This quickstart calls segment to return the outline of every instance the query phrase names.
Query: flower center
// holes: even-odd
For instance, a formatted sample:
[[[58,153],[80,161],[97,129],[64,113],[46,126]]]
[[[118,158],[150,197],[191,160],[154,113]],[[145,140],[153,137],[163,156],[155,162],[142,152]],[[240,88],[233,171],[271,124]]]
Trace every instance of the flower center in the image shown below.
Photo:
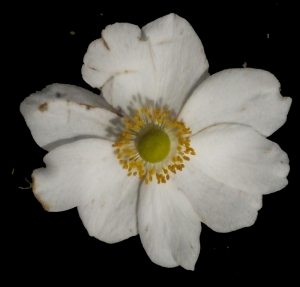
[[[176,171],[181,171],[184,167],[183,161],[190,161],[189,155],[195,155],[194,149],[190,147],[190,140],[191,130],[185,126],[185,124],[170,116],[172,112],[163,107],[162,109],[143,107],[139,110],[136,110],[134,116],[123,118],[124,130],[120,135],[118,140],[112,146],[116,148],[115,152],[119,161],[123,168],[128,170],[128,176],[137,176],[147,184],[156,178],[157,183],[166,183],[170,178],[170,172],[176,174]]]
[[[138,136],[137,143],[137,149],[140,155],[146,162],[155,163],[160,162],[166,158],[170,151],[171,142],[169,136],[163,130],[156,128],[158,127],[153,127],[153,128]]]

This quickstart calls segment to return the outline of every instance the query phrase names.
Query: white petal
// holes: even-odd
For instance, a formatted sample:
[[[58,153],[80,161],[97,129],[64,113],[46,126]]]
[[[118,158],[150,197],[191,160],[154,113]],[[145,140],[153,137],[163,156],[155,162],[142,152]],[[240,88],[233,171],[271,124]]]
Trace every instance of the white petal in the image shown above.
[[[167,105],[169,109],[174,110],[177,115],[183,104],[191,94],[200,81],[200,77],[205,76],[208,69],[208,62],[205,55],[203,46],[199,38],[189,23],[184,19],[174,14],[170,14],[154,21],[146,25],[142,30],[151,43],[152,53],[156,74],[156,85],[158,89],[156,92],[157,97],[162,97],[162,105]]]
[[[93,236],[102,241],[109,243],[115,243],[126,239],[137,234],[137,208],[138,186],[139,182],[136,177],[133,176],[121,179],[122,185],[120,183],[119,175],[117,172],[115,180],[108,182],[109,189],[99,189],[99,194],[100,198],[92,200],[87,204],[78,206],[78,211],[81,219],[90,236]]]
[[[257,69],[246,69],[231,69],[222,71],[213,75],[204,81],[195,91],[187,102],[182,111],[179,118],[183,119],[186,125],[191,128],[194,134],[210,126],[222,123],[232,123],[243,124],[251,126],[262,134],[266,136],[270,135],[285,123],[292,99],[287,97],[282,97],[279,90],[280,84],[276,78],[269,72]]]
[[[125,23],[118,23],[108,26],[102,32],[102,38],[91,43],[84,58],[84,64],[82,68],[82,74],[85,81],[93,87],[101,88],[105,99],[121,113],[128,113],[130,107],[143,105],[151,103],[161,105],[166,105],[177,113],[181,108],[183,103],[200,81],[200,77],[205,75],[208,65],[200,39],[186,20],[174,14],[170,14],[146,25],[141,31],[137,26]]]
[[[262,194],[247,192],[233,188],[229,186],[217,181],[211,177],[207,176],[199,167],[198,161],[201,155],[197,155],[192,157],[190,161],[185,163],[185,167],[182,171],[177,173],[174,177],[177,185],[186,195],[193,207],[200,217],[202,222],[209,226],[212,230],[219,232],[228,232],[252,225],[256,221],[258,211],[262,206]]]
[[[289,161],[286,153],[275,143],[265,138],[249,126],[230,124],[222,124],[210,127],[191,137],[192,141],[192,145],[196,152],[197,156],[197,163],[202,171],[210,177],[224,184],[234,188],[249,192],[255,192],[261,194],[265,194],[277,191],[285,187],[288,182],[286,178],[289,171]]]
[[[56,147],[66,143],[72,142],[79,139],[95,137],[104,138],[113,141],[116,137],[113,132],[113,122],[118,121],[118,116],[112,112],[112,108],[106,103],[102,97],[82,88],[70,85],[58,84],[51,84],[41,91],[29,96],[21,103],[20,110],[27,124],[31,131],[33,137],[39,146],[49,151]]]
[[[117,190],[121,191],[129,183],[126,171],[122,169],[114,153],[114,149],[109,141],[98,139],[84,139],[68,144],[63,145],[49,152],[44,158],[46,168],[35,169],[32,175],[33,181],[33,191],[36,197],[47,211],[63,211],[81,205],[87,204],[94,199],[95,201],[100,200],[102,195]]]
[[[139,96],[146,98],[150,97],[151,92],[154,85],[154,69],[150,52],[150,48],[149,41],[143,40],[140,28],[134,25],[126,23],[118,23],[107,26],[102,32],[102,38],[94,41],[90,44],[84,58],[84,64],[82,68],[82,75],[84,80],[90,85],[95,88],[102,88],[104,98],[120,113],[128,113],[128,108],[134,106],[131,102],[134,96],[137,103]]]
[[[186,269],[193,270],[200,251],[200,246],[199,237],[201,229],[201,225],[199,219],[188,200],[181,191],[179,191],[173,181],[169,180],[166,184],[161,184],[151,183],[146,185],[142,184],[138,207],[138,228],[142,243],[148,255],[153,262],[164,267],[174,267],[180,265]]]

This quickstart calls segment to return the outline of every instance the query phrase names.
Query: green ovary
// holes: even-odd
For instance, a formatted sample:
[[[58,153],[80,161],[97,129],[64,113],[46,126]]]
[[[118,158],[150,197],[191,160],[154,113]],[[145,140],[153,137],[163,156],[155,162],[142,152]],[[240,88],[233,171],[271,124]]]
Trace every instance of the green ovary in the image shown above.
[[[162,130],[153,128],[145,133],[138,137],[137,146],[138,151],[141,157],[146,161],[152,163],[156,163],[161,161],[165,159],[168,155],[170,151],[170,148],[171,144],[169,136]]]

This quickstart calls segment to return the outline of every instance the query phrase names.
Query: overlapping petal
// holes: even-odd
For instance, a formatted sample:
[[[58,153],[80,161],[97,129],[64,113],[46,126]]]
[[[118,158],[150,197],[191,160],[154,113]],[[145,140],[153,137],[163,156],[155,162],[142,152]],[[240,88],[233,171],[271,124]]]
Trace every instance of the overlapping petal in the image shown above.
[[[258,193],[247,192],[243,190],[239,190],[222,183],[207,175],[200,169],[197,160],[200,156],[194,156],[190,162],[185,162],[185,168],[174,176],[177,187],[184,192],[195,210],[200,217],[202,222],[209,226],[212,230],[219,232],[228,232],[252,225],[255,221],[257,217],[258,211],[262,206],[262,195]]]
[[[148,24],[142,29],[145,36],[151,42],[151,51],[155,68],[156,92],[156,100],[162,99],[161,106],[165,105],[177,115],[180,110],[187,99],[192,93],[195,88],[203,78],[207,76],[208,64],[202,43],[190,24],[184,19],[175,14],[171,14],[160,18]]]
[[[105,101],[102,97],[82,88],[76,86],[61,84],[51,84],[41,91],[33,94],[28,97],[21,103],[20,110],[29,128],[36,143],[43,148],[49,151],[56,147],[66,143],[72,142],[79,139],[96,137],[100,138],[104,138],[112,141],[116,139],[115,133],[111,132],[113,124],[118,117],[110,106]]]
[[[138,207],[138,228],[142,243],[148,255],[153,262],[164,267],[174,267],[180,265],[186,269],[193,270],[200,251],[199,237],[201,229],[200,219],[183,193],[177,189],[175,182],[169,180],[167,184],[143,184],[141,188]]]
[[[107,26],[102,32],[102,38],[91,43],[84,58],[84,64],[82,68],[82,74],[85,81],[93,87],[101,88],[106,100],[121,113],[129,113],[131,108],[140,106],[142,104],[157,103],[161,106],[166,105],[177,114],[184,102],[188,98],[208,67],[208,65],[200,39],[186,20],[174,14],[170,14],[146,25],[141,31],[136,25],[121,23]]]
[[[106,100],[120,113],[129,113],[128,108],[134,106],[133,96],[137,104],[137,97],[149,97],[155,84],[154,79],[154,68],[151,57],[149,41],[145,41],[142,37],[141,31],[138,26],[126,23],[118,23],[107,26],[102,32],[102,38],[94,41],[89,45],[87,52],[84,57],[84,64],[82,68],[82,75],[84,80],[93,87],[101,89]]]
[[[248,126],[232,124],[220,124],[206,129],[192,137],[192,144],[196,151],[196,155],[193,159],[201,170],[210,177],[230,187],[244,191],[261,194],[265,194],[277,191],[285,187],[288,182],[286,178],[289,171],[289,160],[286,153],[275,143],[267,139],[252,128]]]
[[[78,206],[78,211],[81,219],[90,236],[93,236],[102,241],[109,243],[115,243],[126,239],[137,234],[137,206],[138,188],[139,182],[136,177],[128,177],[122,186],[116,185],[112,182],[106,190],[99,191],[100,195],[97,199],[93,199],[87,204]],[[119,177],[119,172],[114,176]],[[118,181],[118,179],[113,179],[113,181]]]
[[[251,126],[262,134],[266,136],[270,135],[285,123],[291,103],[291,98],[287,97],[282,97],[279,90],[280,84],[274,75],[266,71],[255,69],[229,69],[217,73],[206,79],[194,92],[185,105],[180,114],[179,118],[183,119],[186,125],[190,127],[195,134],[207,127],[222,123],[231,123],[242,124]]]
[[[46,168],[35,169],[32,175],[33,183],[33,193],[47,211],[60,211],[67,210],[74,207],[88,204],[93,201],[97,203],[102,202],[106,200],[111,202],[121,200],[115,197],[121,196],[117,192],[125,192],[124,197],[132,190],[137,192],[137,187],[138,179],[134,177],[135,181],[128,180],[127,172],[121,169],[110,142],[102,139],[84,139],[55,148],[44,157]]]

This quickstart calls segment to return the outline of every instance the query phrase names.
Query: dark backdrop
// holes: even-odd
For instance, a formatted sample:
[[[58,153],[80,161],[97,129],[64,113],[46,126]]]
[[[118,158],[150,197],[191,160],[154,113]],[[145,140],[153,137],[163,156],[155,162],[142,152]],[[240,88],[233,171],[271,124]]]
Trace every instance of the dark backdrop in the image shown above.
[[[37,275],[42,275],[43,280],[56,280],[59,275],[70,280],[82,275],[100,284],[105,278],[115,283],[120,279],[125,285],[132,281],[142,285],[152,277],[159,283],[167,283],[179,276],[196,279],[199,286],[206,286],[205,281],[220,282],[227,285],[236,282],[243,285],[248,279],[274,281],[283,276],[288,281],[295,276],[295,265],[291,262],[298,257],[299,241],[295,231],[299,225],[296,198],[297,192],[296,179],[298,172],[294,146],[299,129],[296,118],[296,85],[299,80],[295,79],[298,56],[292,51],[296,40],[295,27],[296,21],[293,15],[294,8],[280,1],[237,4],[203,4],[198,0],[198,7],[183,1],[180,6],[155,4],[142,2],[135,5],[113,3],[110,7],[101,3],[90,6],[83,1],[80,5],[71,5],[65,8],[55,4],[46,4],[17,6],[8,11],[10,20],[3,23],[3,31],[8,33],[8,40],[3,42],[4,53],[3,60],[8,63],[3,83],[7,90],[1,97],[9,100],[9,113],[6,113],[3,131],[8,128],[9,148],[6,152],[9,156],[9,162],[6,166],[10,187],[2,189],[7,198],[3,204],[6,211],[4,237],[8,242],[9,256],[6,261],[6,270],[18,272],[28,270],[21,275],[33,282],[41,282]],[[34,141],[19,111],[19,104],[27,96],[54,82],[72,84],[91,89],[81,78],[82,59],[90,42],[101,36],[101,31],[106,25],[118,22],[128,22],[142,26],[173,11],[189,21],[202,41],[210,66],[211,74],[227,68],[241,67],[245,61],[248,67],[268,70],[278,78],[282,85],[282,95],[293,97],[293,102],[287,123],[269,138],[277,143],[288,153],[291,163],[291,171],[288,177],[290,184],[283,190],[263,197],[263,207],[254,226],[230,233],[216,233],[203,224],[200,238],[201,252],[193,273],[180,267],[168,269],[155,265],[145,254],[138,235],[117,244],[109,245],[89,236],[82,224],[76,209],[58,213],[47,213],[34,197],[31,190],[22,190],[17,186],[26,186],[25,176],[29,179],[33,169],[43,166],[42,158],[46,154]],[[10,174],[14,167],[14,175]]]

